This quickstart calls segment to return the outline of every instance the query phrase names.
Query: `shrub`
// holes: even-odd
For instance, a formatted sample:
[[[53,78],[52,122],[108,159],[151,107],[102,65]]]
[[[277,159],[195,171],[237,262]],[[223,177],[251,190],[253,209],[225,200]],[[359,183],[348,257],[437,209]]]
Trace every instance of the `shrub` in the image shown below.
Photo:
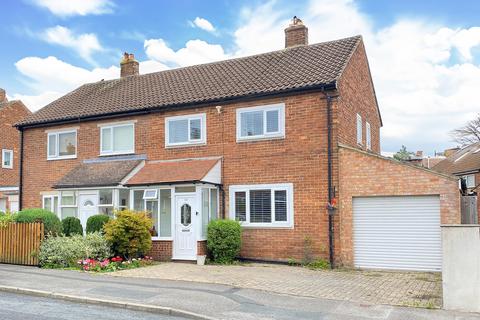
[[[49,211],[39,208],[33,208],[31,209],[26,209],[19,212],[15,216],[15,222],[24,223],[43,222],[44,226],[45,234],[54,236],[58,235],[62,233],[62,224],[58,217],[53,213]]]
[[[0,212],[0,228],[4,228],[8,226],[8,224],[13,223],[15,220],[15,214],[12,214],[8,212],[6,213]]]
[[[96,215],[94,215],[88,218],[86,226],[86,232],[88,233],[99,232],[103,232],[103,227],[110,219],[110,217],[106,215],[100,214]]]
[[[79,219],[75,217],[66,217],[66,218],[62,220],[63,234],[66,236],[70,236],[78,234],[83,235],[83,228]]]
[[[241,246],[241,234],[242,230],[239,222],[231,220],[212,220],[209,224],[207,230],[207,247],[213,258],[213,262],[225,264],[232,263],[239,253]]]
[[[85,238],[81,235],[75,235],[68,237],[63,235],[55,237],[50,237],[44,240],[40,247],[39,258],[39,262],[42,267],[51,268],[76,267],[79,260],[88,259],[105,259],[111,256],[109,245],[103,236],[98,233],[93,233],[86,236]]]
[[[112,219],[104,225],[104,229],[105,237],[109,242],[114,253],[122,256],[128,259],[143,256],[151,249],[152,244],[150,230],[154,224],[145,212],[139,212],[128,210],[116,211],[116,219]]]

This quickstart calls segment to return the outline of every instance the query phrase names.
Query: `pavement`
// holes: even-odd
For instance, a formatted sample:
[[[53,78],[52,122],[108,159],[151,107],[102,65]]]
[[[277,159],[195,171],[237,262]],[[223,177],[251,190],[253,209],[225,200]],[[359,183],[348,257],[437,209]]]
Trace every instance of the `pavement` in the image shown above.
[[[70,297],[77,297],[84,300],[95,299],[106,301],[115,301],[123,305],[133,304],[186,311],[186,318],[234,319],[279,320],[302,319],[320,320],[325,319],[359,320],[376,319],[397,320],[444,319],[455,320],[480,319],[479,314],[401,307],[377,304],[373,305],[354,302],[274,293],[261,290],[240,288],[228,285],[193,282],[187,281],[124,277],[120,278],[102,274],[93,274],[75,271],[59,270],[52,270],[10,265],[0,265],[0,292],[6,288],[20,288],[45,292],[49,292],[48,302],[63,295]]]
[[[110,274],[119,277],[134,277],[155,279],[188,281],[220,284],[249,289],[255,289],[278,293],[308,297],[351,301],[366,304],[387,304],[392,305],[437,308],[442,308],[442,281],[440,273],[414,272],[365,271],[355,270],[310,270],[306,268],[275,264],[268,264],[252,263],[236,266],[211,265],[199,266],[195,264],[179,263],[163,263],[151,267],[126,270]]]
[[[56,299],[52,299],[25,295],[0,292],[0,320],[23,320],[27,319],[44,320],[78,320],[91,319],[114,320],[128,320],[132,319],[157,320],[185,320],[186,318],[175,317],[166,315],[160,315],[151,313],[128,310],[123,310],[118,308],[70,302]]]

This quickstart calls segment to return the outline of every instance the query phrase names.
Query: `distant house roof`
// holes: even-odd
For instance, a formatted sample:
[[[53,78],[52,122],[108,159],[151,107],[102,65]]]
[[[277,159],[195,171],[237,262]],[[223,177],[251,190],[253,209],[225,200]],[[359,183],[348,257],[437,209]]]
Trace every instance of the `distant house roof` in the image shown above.
[[[293,47],[263,54],[240,58],[141,75],[129,76],[118,79],[86,84],[53,102],[17,124],[21,127],[94,118],[107,115],[118,115],[136,112],[146,112],[167,107],[176,107],[219,102],[241,98],[263,96],[304,90],[325,88],[330,89],[336,88],[336,84],[355,49],[361,41],[361,35],[338,40],[310,45]]]
[[[74,168],[54,184],[54,188],[60,189],[65,188],[98,187],[103,186],[115,186],[120,184],[124,178],[138,166],[143,160],[135,159],[137,160],[100,161],[96,162],[83,162]]]
[[[433,167],[433,171],[434,170],[446,173],[458,175],[472,173],[476,172],[480,172],[480,142],[478,142],[461,149],[445,159]]]
[[[173,161],[169,160],[151,161],[147,161],[143,167],[128,180],[124,184],[128,186],[143,185],[183,183],[184,182],[192,183],[201,182],[219,184],[221,183],[221,174],[220,172],[221,160],[217,158],[213,159],[192,159]]]

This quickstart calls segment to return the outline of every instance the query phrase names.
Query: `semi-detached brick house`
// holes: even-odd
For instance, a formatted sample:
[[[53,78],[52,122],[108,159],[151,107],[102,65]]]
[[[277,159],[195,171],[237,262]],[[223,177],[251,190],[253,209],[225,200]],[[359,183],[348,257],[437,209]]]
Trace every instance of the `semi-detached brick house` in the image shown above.
[[[23,150],[22,207],[44,207],[58,213],[59,217],[78,216],[84,225],[89,216],[98,212],[111,215],[114,209],[130,208],[150,211],[155,225],[152,234],[154,242],[153,255],[159,259],[192,260],[205,252],[206,225],[210,219],[227,218],[240,220],[244,228],[241,257],[253,259],[284,261],[290,258],[301,259],[308,250],[314,257],[335,259],[337,263],[366,267],[378,265],[389,268],[438,270],[440,215],[444,222],[458,222],[458,197],[455,179],[422,169],[402,165],[380,157],[380,128],[382,124],[363,42],[360,36],[309,45],[307,29],[299,19],[295,19],[285,31],[286,49],[253,56],[141,75],[133,55],[126,54],[121,63],[120,79],[86,84],[50,104],[16,126],[22,131],[25,144]],[[436,245],[406,248],[403,242],[399,251],[385,250],[385,241],[369,242],[360,236],[357,252],[355,233],[356,200],[351,198],[358,193],[369,206],[369,199],[382,199],[386,196],[399,196],[398,207],[405,208],[420,201],[423,205],[413,210],[419,218],[427,217],[425,225]],[[355,171],[358,164],[374,168],[366,179],[358,179],[364,172]],[[418,252],[432,251],[432,257],[418,267]],[[389,222],[389,212],[380,204],[374,209]],[[364,254],[374,250],[383,252],[378,261]],[[427,178],[411,184],[417,174]],[[381,228],[396,228],[394,220]],[[383,183],[390,185],[385,193],[381,192]],[[406,239],[403,235],[391,241]]]
[[[0,88],[0,158],[1,162],[0,169],[0,212],[11,211],[18,211],[18,194],[19,172],[19,160],[20,138],[20,134],[13,125],[27,116],[31,114],[27,107],[19,100],[8,101],[5,90]]]

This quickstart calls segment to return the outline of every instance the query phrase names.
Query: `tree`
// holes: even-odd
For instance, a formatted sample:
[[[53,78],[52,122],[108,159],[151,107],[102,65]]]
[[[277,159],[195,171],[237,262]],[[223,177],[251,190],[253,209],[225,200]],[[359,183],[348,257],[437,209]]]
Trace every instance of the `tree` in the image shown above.
[[[467,124],[450,132],[451,137],[452,136],[453,140],[459,143],[463,146],[469,145],[475,143],[480,142],[480,114],[478,114],[476,118],[467,122]]]
[[[410,159],[410,158],[414,153],[407,150],[406,146],[402,145],[401,149],[395,154],[393,155],[394,159],[401,161],[405,161]]]

